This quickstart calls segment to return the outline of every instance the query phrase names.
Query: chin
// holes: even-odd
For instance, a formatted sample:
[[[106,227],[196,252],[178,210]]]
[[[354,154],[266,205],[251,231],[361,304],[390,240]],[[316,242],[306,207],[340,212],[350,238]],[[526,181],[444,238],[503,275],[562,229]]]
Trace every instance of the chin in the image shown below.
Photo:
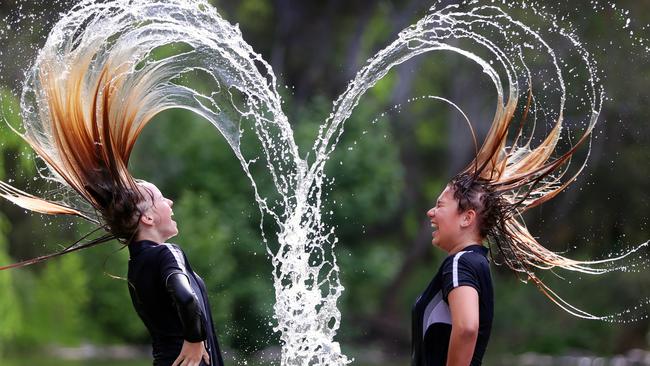
[[[432,243],[435,247],[440,249],[446,252],[448,252],[444,241],[440,241],[437,237]]]
[[[440,247],[440,242],[439,233],[437,232],[435,232],[431,242],[433,246],[438,247]]]

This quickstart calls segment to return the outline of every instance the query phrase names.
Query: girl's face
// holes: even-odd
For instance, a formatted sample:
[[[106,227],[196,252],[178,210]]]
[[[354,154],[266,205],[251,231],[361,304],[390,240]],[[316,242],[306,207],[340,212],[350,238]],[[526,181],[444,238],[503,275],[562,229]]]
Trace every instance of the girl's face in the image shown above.
[[[458,201],[453,197],[453,188],[447,186],[437,199],[436,205],[427,212],[427,216],[430,218],[431,224],[434,229],[432,236],[432,244],[448,252],[454,247],[456,238],[460,237],[461,229],[461,221],[462,215],[459,211]]]
[[[162,239],[166,240],[177,235],[178,234],[177,223],[172,219],[173,213],[172,209],[173,201],[164,197],[157,187],[151,183],[148,182],[138,183],[143,188],[143,193],[150,206],[144,211],[143,215],[152,218],[147,222],[151,224],[150,228],[157,232]]]

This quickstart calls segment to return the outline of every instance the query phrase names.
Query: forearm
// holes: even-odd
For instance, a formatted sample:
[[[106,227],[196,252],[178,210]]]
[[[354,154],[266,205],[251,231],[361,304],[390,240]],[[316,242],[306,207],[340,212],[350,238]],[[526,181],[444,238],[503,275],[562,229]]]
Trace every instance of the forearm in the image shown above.
[[[464,330],[456,329],[452,327],[447,359],[447,366],[466,366],[470,365],[478,336],[478,332],[473,330]]]
[[[183,327],[183,335],[185,340],[189,342],[200,342],[206,339],[206,334],[203,323],[202,313],[197,299],[191,287],[187,278],[181,274],[172,274],[167,280],[166,286],[176,308]]]

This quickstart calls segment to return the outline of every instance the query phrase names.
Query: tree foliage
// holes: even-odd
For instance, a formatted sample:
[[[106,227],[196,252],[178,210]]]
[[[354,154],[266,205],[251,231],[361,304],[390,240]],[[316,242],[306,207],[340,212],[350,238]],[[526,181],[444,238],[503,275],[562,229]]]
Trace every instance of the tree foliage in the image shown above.
[[[419,59],[391,72],[361,100],[325,170],[332,180],[326,186],[325,218],[340,238],[336,248],[345,292],[340,302],[343,316],[341,338],[345,344],[380,343],[394,347],[397,354],[408,355],[411,304],[433,275],[444,254],[430,247],[430,228],[424,214],[447,181],[471,153],[466,130],[455,113],[438,104],[421,100],[408,103],[410,98],[434,94],[445,95],[464,106],[483,127],[491,120],[491,90],[484,92],[480,74],[449,54]],[[207,283],[217,331],[225,347],[249,354],[278,343],[272,331],[274,292],[264,238],[273,244],[276,228],[266,219],[260,232],[261,219],[249,182],[226,142],[210,124],[189,112],[173,110],[158,116],[144,131],[132,155],[131,168],[136,177],[155,182],[172,201],[181,234],[171,240],[184,248],[195,270]],[[570,190],[526,217],[532,232],[553,249],[581,257],[599,257],[648,239],[648,171],[650,127],[645,121],[650,113],[647,90],[650,68],[644,63],[629,65],[625,58],[637,47],[622,40],[619,48],[609,46],[608,26],[615,14],[594,14],[588,18],[573,14],[571,19],[604,70],[609,99],[593,143],[590,165]],[[305,157],[334,100],[364,61],[395,37],[398,31],[426,13],[428,1],[303,2],[248,0],[239,2],[215,1],[225,18],[239,23],[245,39],[273,65],[300,151]],[[0,272],[0,351],[27,344],[148,343],[148,335],[131,306],[126,283],[107,274],[125,277],[129,252],[115,243],[26,269]],[[647,345],[648,320],[630,326],[576,320],[550,304],[533,286],[522,284],[500,267],[495,267],[496,317],[490,350],[514,352],[562,352],[576,347],[603,354]],[[0,264],[52,251],[90,231],[88,225],[30,215],[4,202],[0,202]],[[604,313],[621,310],[648,296],[650,281],[641,273],[608,276],[592,280],[557,281],[557,290],[581,307]],[[4,125],[0,130],[0,178],[37,192],[45,183],[31,179],[37,174],[31,151]],[[19,88],[19,80],[4,76],[0,90],[2,114],[11,125],[20,125],[18,98],[9,91]],[[636,15],[647,21],[648,5],[638,4]],[[11,55],[0,53],[0,66],[12,63]],[[38,40],[17,38],[33,48]]]

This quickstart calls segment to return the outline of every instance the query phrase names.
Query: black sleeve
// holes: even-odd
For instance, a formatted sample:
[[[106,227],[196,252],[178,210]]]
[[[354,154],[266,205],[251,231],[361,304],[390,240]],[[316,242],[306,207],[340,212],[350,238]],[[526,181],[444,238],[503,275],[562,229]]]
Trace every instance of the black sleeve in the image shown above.
[[[166,287],[175,305],[183,326],[184,339],[190,342],[199,342],[206,339],[206,333],[204,328],[203,315],[200,309],[198,301],[186,275],[181,273],[173,273],[167,278]]]
[[[473,254],[465,252],[460,255],[457,254],[445,263],[443,270],[443,282],[442,286],[443,294],[443,298],[447,303],[449,293],[454,289],[461,286],[469,286],[474,288],[480,295],[481,289],[479,278],[479,268],[480,264],[472,260]]]

